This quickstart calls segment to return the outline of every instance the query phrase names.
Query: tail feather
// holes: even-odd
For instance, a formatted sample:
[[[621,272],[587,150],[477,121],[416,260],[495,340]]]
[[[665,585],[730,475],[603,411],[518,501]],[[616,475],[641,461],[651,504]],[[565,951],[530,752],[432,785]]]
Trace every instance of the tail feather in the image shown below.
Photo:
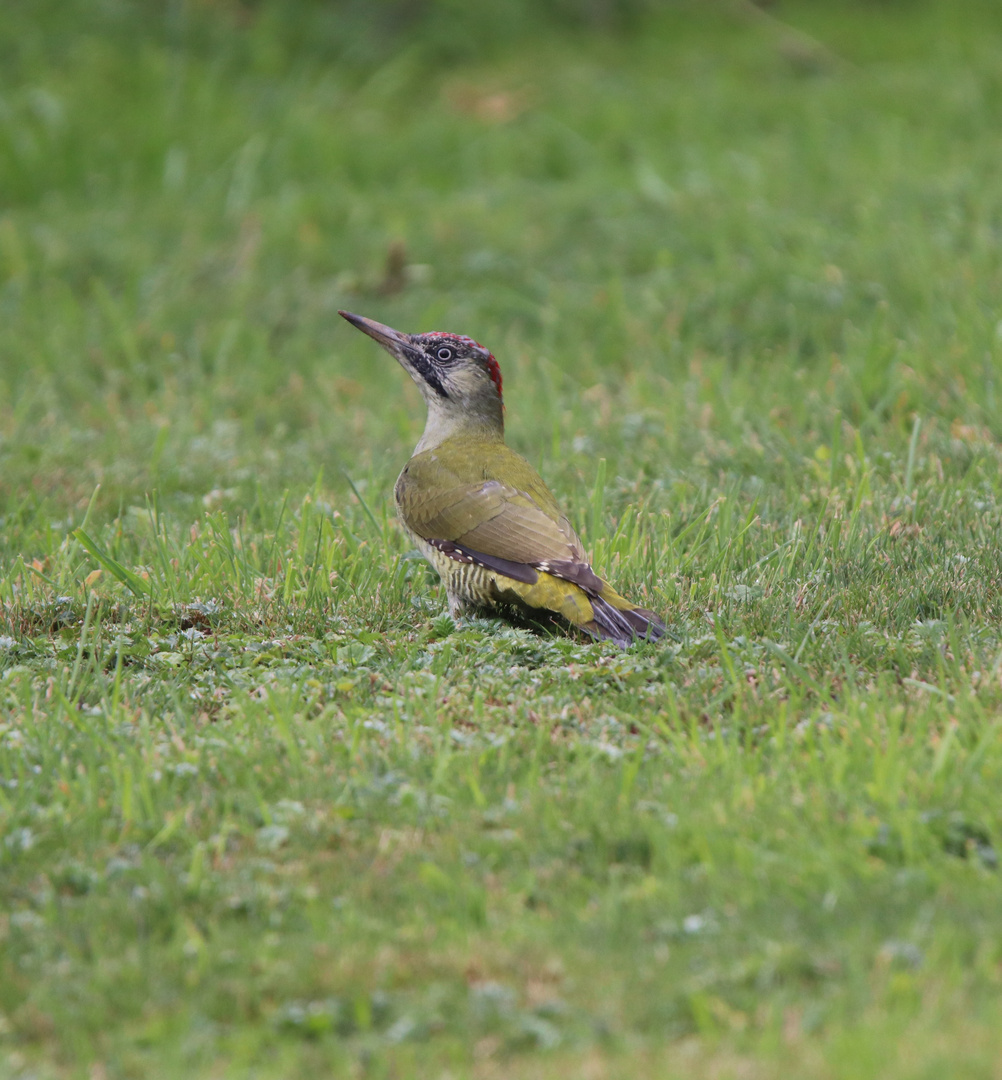
[[[590,597],[593,613],[593,621],[584,628],[602,639],[610,639],[622,648],[626,648],[638,640],[657,641],[665,632],[666,626],[657,615],[648,610],[633,606],[623,607],[615,606],[602,596]]]
[[[494,573],[489,603],[514,603],[526,609],[553,612],[598,639],[608,639],[625,649],[638,640],[657,641],[666,631],[665,623],[652,612],[634,605],[599,577],[585,564],[540,564],[537,568],[527,567],[533,574],[532,580],[506,572],[504,568],[516,566],[494,557],[486,557],[451,542],[436,542],[435,546],[445,554],[452,554],[450,549],[461,550],[470,561],[476,561]],[[571,580],[571,570],[578,580]],[[561,569],[560,575],[551,571]]]

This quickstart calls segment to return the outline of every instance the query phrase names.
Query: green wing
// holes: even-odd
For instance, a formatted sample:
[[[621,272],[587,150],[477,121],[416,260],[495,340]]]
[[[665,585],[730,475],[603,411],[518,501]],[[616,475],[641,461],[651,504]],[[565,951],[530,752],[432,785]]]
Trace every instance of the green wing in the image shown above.
[[[533,566],[550,561],[588,563],[580,541],[541,478],[526,460],[502,444],[482,448],[446,442],[438,447],[413,457],[396,484],[397,503],[406,526],[423,539],[452,541],[472,551],[516,563]]]

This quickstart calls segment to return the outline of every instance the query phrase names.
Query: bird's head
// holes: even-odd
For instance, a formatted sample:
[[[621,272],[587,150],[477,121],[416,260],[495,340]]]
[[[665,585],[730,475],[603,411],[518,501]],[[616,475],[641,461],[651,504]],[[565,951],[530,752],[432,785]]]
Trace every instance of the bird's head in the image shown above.
[[[488,350],[470,337],[447,332],[436,331],[417,334],[406,334],[359,315],[340,310],[345,319],[382,345],[409,373],[422,392],[429,409],[429,422],[438,417],[495,427],[503,432],[502,376],[498,363]]]

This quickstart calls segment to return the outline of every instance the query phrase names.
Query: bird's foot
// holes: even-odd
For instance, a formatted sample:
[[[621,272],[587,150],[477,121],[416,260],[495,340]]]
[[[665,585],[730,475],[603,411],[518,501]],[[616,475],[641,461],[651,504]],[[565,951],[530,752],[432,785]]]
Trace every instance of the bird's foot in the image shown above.
[[[458,627],[465,618],[475,614],[477,610],[475,606],[468,601],[452,594],[448,594],[448,602],[449,614]]]

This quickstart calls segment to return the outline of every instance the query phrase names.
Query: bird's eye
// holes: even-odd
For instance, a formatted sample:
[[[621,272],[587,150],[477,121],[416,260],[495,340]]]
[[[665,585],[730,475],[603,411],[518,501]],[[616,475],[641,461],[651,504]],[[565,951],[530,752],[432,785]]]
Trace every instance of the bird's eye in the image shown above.
[[[442,345],[438,348],[435,354],[437,359],[442,362],[447,362],[452,360],[455,354],[453,349],[451,347]]]

